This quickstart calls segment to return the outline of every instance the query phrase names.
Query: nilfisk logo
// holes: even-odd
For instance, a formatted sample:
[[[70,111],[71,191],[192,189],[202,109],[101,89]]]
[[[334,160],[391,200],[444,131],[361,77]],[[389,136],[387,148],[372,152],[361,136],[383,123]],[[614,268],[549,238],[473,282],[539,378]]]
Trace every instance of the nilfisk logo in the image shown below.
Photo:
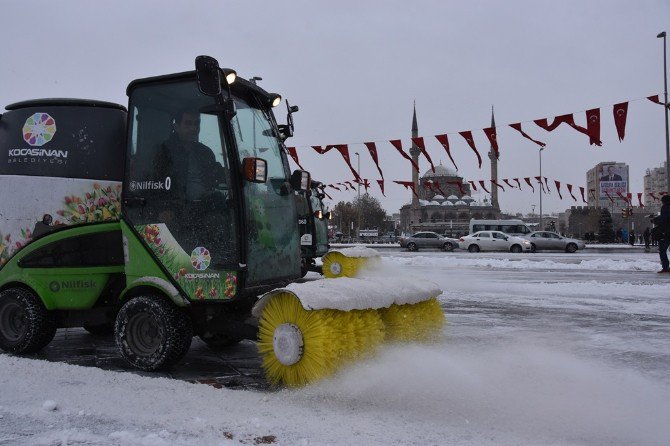
[[[47,113],[35,113],[26,120],[22,130],[24,139],[30,146],[41,146],[51,141],[56,131],[56,124],[54,118]]]
[[[63,280],[59,281],[53,280],[49,285],[50,290],[55,293],[61,291],[81,291],[97,287],[96,286],[96,282],[92,280]]]

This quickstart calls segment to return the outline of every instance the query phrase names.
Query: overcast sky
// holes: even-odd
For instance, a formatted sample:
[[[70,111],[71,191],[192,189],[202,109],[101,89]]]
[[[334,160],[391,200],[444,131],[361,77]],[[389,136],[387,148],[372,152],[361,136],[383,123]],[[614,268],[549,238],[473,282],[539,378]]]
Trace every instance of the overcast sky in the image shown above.
[[[625,141],[618,143],[610,105],[663,92],[663,47],[657,33],[670,30],[670,2],[666,0],[644,1],[382,1],[187,1],[136,1],[2,1],[0,23],[2,37],[0,73],[0,102],[4,105],[20,100],[43,97],[84,97],[126,104],[125,87],[135,78],[192,70],[194,57],[202,53],[216,57],[222,66],[235,68],[241,77],[261,76],[264,89],[279,93],[301,109],[295,116],[296,134],[288,143],[297,146],[302,165],[317,179],[330,183],[351,180],[351,174],[337,152],[319,156],[308,146],[349,143],[354,165],[359,151],[362,176],[374,180],[379,176],[362,142],[376,141],[387,185],[385,199],[374,183],[371,190],[390,214],[412,198],[409,192],[391,180],[411,180],[411,167],[386,140],[399,138],[409,147],[413,100],[416,104],[420,135],[426,138],[433,161],[451,165],[433,135],[473,129],[477,146],[487,152],[489,145],[481,129],[488,126],[494,104],[500,149],[499,178],[538,176],[538,148],[506,125],[574,112],[577,124],[585,124],[585,109],[601,107],[603,148],[589,146],[587,137],[566,126],[548,133],[528,121],[523,130],[549,145],[543,154],[543,176],[584,187],[586,171],[600,161],[618,161],[630,164],[631,192],[643,191],[643,171],[665,161],[664,117],[662,107],[645,99],[630,103]],[[479,170],[475,156],[458,134],[450,135],[452,150],[462,176],[471,180],[490,179],[488,158]],[[499,193],[502,210],[529,212],[539,195],[515,190]],[[573,202],[554,193],[544,198],[545,211],[562,211]],[[335,201],[352,199],[355,193],[329,190]],[[275,109],[279,122],[285,122],[284,106]],[[430,167],[422,157],[421,173]]]

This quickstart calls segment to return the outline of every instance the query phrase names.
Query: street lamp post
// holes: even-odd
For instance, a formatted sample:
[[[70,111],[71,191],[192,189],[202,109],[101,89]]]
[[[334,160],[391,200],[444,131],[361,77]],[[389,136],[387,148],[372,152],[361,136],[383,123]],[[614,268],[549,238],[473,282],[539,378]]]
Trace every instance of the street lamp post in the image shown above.
[[[358,185],[357,189],[358,197],[358,204],[357,208],[358,214],[358,236],[360,237],[361,214],[361,210],[360,191],[361,184],[360,184],[362,180],[360,168],[360,156],[358,152],[354,152],[357,157],[357,170],[359,177]]]
[[[666,152],[666,188],[670,193],[670,138],[669,134],[668,109],[669,106],[668,101],[668,92],[667,69],[667,61],[666,38],[666,33],[665,31],[658,34],[657,38],[663,38],[663,52],[664,74],[664,98],[665,120],[665,130]]]
[[[544,149],[544,147],[540,147],[539,152],[539,172],[540,176],[539,183],[540,181],[539,202],[539,230],[542,231],[543,229],[543,221],[542,198],[543,193],[542,180],[542,152]]]

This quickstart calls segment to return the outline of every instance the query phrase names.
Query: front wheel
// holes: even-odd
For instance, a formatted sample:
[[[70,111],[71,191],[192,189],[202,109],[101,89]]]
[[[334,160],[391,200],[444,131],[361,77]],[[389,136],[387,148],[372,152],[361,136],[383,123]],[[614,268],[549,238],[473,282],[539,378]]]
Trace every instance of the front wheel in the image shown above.
[[[417,245],[414,243],[410,243],[407,245],[407,249],[410,251],[414,252],[418,250]]]
[[[9,288],[0,293],[0,348],[8,352],[21,354],[37,352],[51,342],[56,332],[56,324],[52,314],[47,311],[42,302],[33,292],[23,288]]]
[[[447,252],[450,252],[454,250],[454,247],[452,243],[450,242],[445,242],[443,246],[443,250]]]
[[[186,354],[192,341],[193,333],[192,323],[190,319],[182,310],[166,299],[156,296],[139,296],[133,298],[123,305],[117,316],[115,327],[115,337],[117,345],[123,357],[132,365],[143,370],[151,371],[166,367],[176,363]]]
[[[512,253],[518,253],[522,252],[522,249],[520,245],[514,244],[510,249]]]
[[[537,250],[535,243],[531,243],[531,252],[536,254]]]
[[[571,253],[572,253],[576,252],[578,248],[576,244],[572,243],[569,243],[566,247],[566,252]]]
[[[471,244],[468,248],[468,251],[472,253],[476,253],[480,251],[480,250],[479,246],[475,244]]]

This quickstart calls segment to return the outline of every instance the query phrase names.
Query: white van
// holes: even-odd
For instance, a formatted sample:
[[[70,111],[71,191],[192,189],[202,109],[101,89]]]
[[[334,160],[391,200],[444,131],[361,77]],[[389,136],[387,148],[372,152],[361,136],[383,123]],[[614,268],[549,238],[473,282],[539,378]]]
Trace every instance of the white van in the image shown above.
[[[471,219],[469,226],[469,234],[481,231],[499,231],[509,235],[518,236],[524,236],[532,232],[524,222],[518,219],[502,220]]]

